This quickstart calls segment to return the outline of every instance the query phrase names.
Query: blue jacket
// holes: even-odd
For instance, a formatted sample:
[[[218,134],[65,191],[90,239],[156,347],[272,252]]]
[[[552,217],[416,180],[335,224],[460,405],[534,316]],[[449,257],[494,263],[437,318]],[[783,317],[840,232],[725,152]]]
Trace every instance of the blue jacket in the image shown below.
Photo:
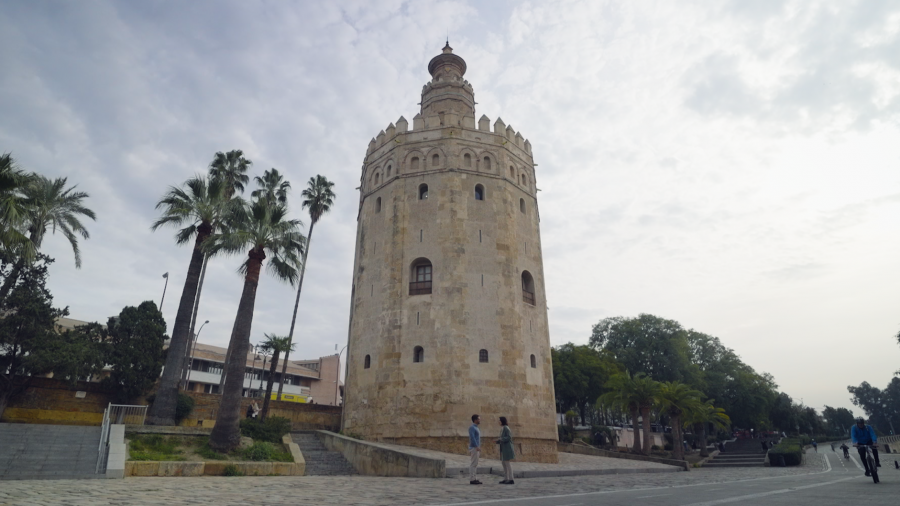
[[[861,430],[855,423],[851,429],[851,439],[854,444],[875,444],[877,441],[877,437],[872,427],[867,425]]]
[[[469,429],[469,449],[481,447],[480,440],[480,436],[481,436],[479,427],[473,423]]]

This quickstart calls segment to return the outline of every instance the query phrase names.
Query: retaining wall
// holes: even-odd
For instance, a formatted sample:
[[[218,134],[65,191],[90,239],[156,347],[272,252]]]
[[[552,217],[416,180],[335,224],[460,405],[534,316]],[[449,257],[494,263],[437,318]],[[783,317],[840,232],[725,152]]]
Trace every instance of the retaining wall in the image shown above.
[[[341,452],[361,476],[362,475],[430,478],[446,478],[446,462],[442,459],[434,459],[406,454],[371,443],[351,438],[328,431],[321,430],[317,432],[328,450]]]
[[[615,452],[566,443],[558,442],[558,452],[581,454],[603,457],[652,462],[680,467],[685,471],[690,471],[690,464],[686,461],[654,457],[635,454],[631,453]]]

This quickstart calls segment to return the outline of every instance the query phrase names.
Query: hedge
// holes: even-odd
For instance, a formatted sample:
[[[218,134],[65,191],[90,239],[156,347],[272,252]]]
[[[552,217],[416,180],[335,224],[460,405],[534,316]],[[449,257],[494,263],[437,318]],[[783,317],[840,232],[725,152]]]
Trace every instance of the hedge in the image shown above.
[[[784,438],[781,442],[770,449],[768,453],[769,457],[770,465],[776,466],[779,465],[779,456],[783,457],[786,465],[791,466],[800,465],[802,460],[802,447],[799,439],[795,438]]]

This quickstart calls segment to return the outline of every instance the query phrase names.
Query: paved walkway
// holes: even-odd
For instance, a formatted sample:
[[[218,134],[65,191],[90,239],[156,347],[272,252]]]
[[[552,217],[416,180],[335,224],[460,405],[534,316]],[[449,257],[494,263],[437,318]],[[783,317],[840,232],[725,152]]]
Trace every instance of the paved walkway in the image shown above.
[[[19,479],[95,478],[101,427],[92,427],[28,424],[15,424],[1,423],[0,428],[0,479],[6,480]],[[5,488],[5,483],[0,489]]]

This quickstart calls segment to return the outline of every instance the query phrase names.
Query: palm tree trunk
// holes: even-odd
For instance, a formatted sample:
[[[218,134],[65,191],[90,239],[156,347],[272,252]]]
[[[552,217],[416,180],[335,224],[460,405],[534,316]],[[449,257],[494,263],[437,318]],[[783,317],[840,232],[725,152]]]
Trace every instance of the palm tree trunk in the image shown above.
[[[201,249],[203,243],[212,231],[210,224],[202,223],[199,227],[179,305],[172,331],[172,336],[167,354],[165,366],[157,391],[156,397],[149,410],[145,423],[149,425],[174,425],[174,419],[177,400],[178,388],[187,347],[190,341],[190,324],[191,316],[203,263],[204,255]]]
[[[683,438],[680,420],[680,415],[671,415],[671,419],[673,439],[673,458],[677,460],[684,460]]]
[[[264,252],[251,249],[243,290],[230,341],[231,354],[225,366],[227,373],[224,390],[220,403],[214,427],[209,439],[209,446],[217,452],[228,453],[240,444],[240,430],[239,423],[242,392],[246,366],[246,359],[249,348],[249,338],[251,331],[256,294],[262,262],[265,257]]]
[[[650,455],[652,446],[651,441],[651,437],[650,414],[651,406],[647,405],[641,405],[640,410],[642,419],[643,439],[643,453],[646,455]]]
[[[273,353],[272,361],[269,373],[264,401],[261,414],[261,421],[265,421],[267,416],[276,372],[279,359],[280,351],[276,350]],[[280,384],[284,384],[284,374],[282,376]]]
[[[642,444],[641,446],[640,431],[638,417],[639,410],[635,407],[630,410],[632,421],[634,435],[633,440],[633,444],[632,453],[641,453]]]
[[[195,333],[195,327],[198,309],[209,258],[209,256],[205,255],[193,308],[189,334],[190,339],[182,368],[182,377],[181,379],[182,389],[187,389],[188,366],[191,360],[190,355],[195,341],[197,337]]]
[[[305,272],[308,255],[315,222],[312,220],[306,242],[306,247],[303,253],[302,263],[301,268],[296,299],[290,329],[288,336],[288,348],[291,348],[299,303]],[[282,380],[279,384],[277,399],[281,401],[283,388],[286,376],[286,369],[288,364],[290,351],[288,349],[285,354],[282,366]]]
[[[709,455],[707,444],[708,446],[707,437],[707,423],[699,423],[694,425],[694,432],[699,435],[700,441],[700,457],[708,457]]]

